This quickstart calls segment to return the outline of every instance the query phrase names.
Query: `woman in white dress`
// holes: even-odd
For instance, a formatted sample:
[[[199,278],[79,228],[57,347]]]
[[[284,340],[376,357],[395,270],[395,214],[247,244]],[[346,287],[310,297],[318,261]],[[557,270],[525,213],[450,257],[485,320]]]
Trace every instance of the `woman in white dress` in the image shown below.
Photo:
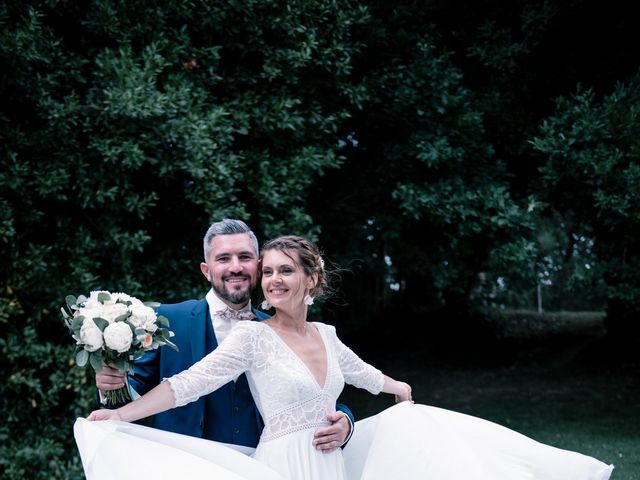
[[[216,478],[271,478],[328,480],[355,479],[425,478],[431,480],[608,480],[613,468],[591,457],[541,444],[499,425],[462,414],[412,403],[410,386],[386,376],[363,361],[339,340],[333,327],[306,320],[308,307],[328,286],[322,259],[315,245],[302,237],[288,236],[266,242],[261,255],[262,289],[267,302],[276,309],[274,316],[262,322],[240,322],[216,350],[184,372],[167,379],[141,398],[116,410],[96,410],[87,419],[131,422],[195,400],[246,372],[250,387],[265,424],[259,443],[252,457],[263,465],[214,442],[201,441],[211,446],[211,454],[201,466],[204,455],[182,455],[183,450],[200,451],[202,444],[190,448],[195,439],[188,440],[165,432],[158,436],[143,431],[132,435],[152,437],[151,445],[158,445],[159,458],[136,459],[137,463],[171,463],[164,471],[183,471],[193,478],[201,471]],[[354,436],[344,450],[339,448],[329,453],[321,453],[313,447],[313,431],[326,423],[326,415],[332,411],[345,382],[376,394],[382,391],[393,394],[399,404],[375,416],[356,423]],[[126,429],[118,442],[89,449],[90,423],[76,424],[76,435],[88,478],[102,478],[100,471],[113,475],[113,464],[106,457],[119,458],[117,448],[125,448]],[[104,468],[88,467],[87,456],[102,457]]]

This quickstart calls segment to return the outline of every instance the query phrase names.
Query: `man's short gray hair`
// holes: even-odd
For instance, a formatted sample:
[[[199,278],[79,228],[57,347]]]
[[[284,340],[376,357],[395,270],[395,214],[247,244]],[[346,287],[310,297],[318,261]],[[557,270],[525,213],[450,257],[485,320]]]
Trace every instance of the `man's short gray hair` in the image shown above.
[[[246,223],[240,220],[232,219],[224,219],[224,220],[211,224],[206,233],[203,240],[205,262],[208,260],[211,249],[211,244],[214,237],[220,235],[227,235],[245,233],[248,235],[253,244],[256,256],[257,258],[259,253],[258,241],[256,236],[247,225]]]

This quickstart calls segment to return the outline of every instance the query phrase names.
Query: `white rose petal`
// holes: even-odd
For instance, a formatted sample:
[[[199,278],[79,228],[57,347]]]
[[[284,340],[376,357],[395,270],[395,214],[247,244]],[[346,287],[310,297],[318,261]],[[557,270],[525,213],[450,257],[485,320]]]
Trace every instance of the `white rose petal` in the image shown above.
[[[109,323],[113,323],[117,318],[124,314],[129,313],[129,309],[125,304],[121,303],[115,303],[110,305],[105,305],[102,314],[102,318],[106,319]]]
[[[79,310],[76,315],[81,315],[85,317],[85,319],[92,319],[98,317],[103,318],[104,310],[101,305],[93,308],[86,308],[86,307]]]
[[[150,324],[154,324],[157,316],[155,311],[151,308],[143,305],[131,305],[131,317],[127,320],[137,327],[142,327],[148,330],[146,326]]]
[[[126,322],[115,322],[107,326],[104,331],[104,340],[107,347],[120,353],[128,351],[132,344],[133,334],[131,329]]]
[[[92,297],[90,296],[84,304],[82,308],[93,309],[101,307],[102,307],[102,305],[97,299],[97,295],[96,297]]]
[[[91,318],[86,318],[86,316],[80,330],[80,340],[85,345],[85,349],[91,352],[99,350],[104,345],[103,334]]]

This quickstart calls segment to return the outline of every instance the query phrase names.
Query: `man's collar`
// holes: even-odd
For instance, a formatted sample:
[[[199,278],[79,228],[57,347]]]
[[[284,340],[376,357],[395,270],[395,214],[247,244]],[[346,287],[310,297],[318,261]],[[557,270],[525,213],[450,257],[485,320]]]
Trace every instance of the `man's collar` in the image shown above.
[[[227,304],[221,299],[217,295],[212,287],[205,297],[207,302],[209,306],[210,312],[212,313],[229,308]],[[238,310],[240,312],[248,311],[251,312],[251,302],[249,301],[245,306]]]

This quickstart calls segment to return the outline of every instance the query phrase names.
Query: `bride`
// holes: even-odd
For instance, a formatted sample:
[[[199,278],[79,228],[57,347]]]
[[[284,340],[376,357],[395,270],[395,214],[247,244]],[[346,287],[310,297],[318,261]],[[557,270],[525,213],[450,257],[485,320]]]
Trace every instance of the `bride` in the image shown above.
[[[506,428],[477,418],[433,407],[412,404],[410,385],[392,379],[362,360],[338,339],[334,328],[325,324],[306,321],[308,306],[327,289],[327,278],[322,259],[316,246],[304,238],[286,235],[267,242],[261,253],[262,288],[266,301],[276,309],[273,317],[261,322],[246,321],[238,324],[216,350],[187,370],[169,378],[142,397],[116,410],[96,410],[86,420],[78,419],[74,428],[87,479],[132,478],[152,474],[157,478],[172,478],[180,472],[194,478],[249,479],[355,479],[426,478],[433,480],[608,480],[613,468],[591,457],[541,444]],[[191,402],[225,384],[243,372],[247,373],[250,388],[265,424],[258,446],[248,457],[236,447],[123,423],[130,422]],[[313,433],[316,428],[327,424],[326,415],[332,411],[345,382],[375,394],[382,392],[394,394],[398,404],[373,417],[357,422],[354,435],[345,449],[322,454],[313,447]],[[123,464],[122,459],[127,455],[135,457]]]

